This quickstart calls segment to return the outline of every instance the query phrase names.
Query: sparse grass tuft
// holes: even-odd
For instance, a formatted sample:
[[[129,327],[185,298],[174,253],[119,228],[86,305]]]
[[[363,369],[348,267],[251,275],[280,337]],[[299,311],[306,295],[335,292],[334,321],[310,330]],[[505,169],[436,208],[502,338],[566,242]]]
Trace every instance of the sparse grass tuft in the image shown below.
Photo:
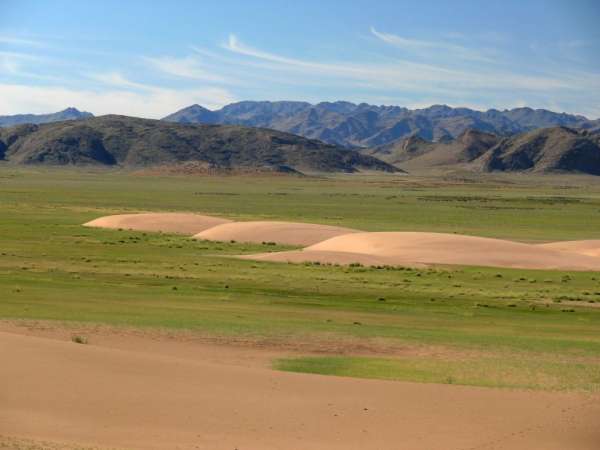
[[[71,337],[71,341],[78,344],[88,344],[88,338],[82,335],[72,335]]]

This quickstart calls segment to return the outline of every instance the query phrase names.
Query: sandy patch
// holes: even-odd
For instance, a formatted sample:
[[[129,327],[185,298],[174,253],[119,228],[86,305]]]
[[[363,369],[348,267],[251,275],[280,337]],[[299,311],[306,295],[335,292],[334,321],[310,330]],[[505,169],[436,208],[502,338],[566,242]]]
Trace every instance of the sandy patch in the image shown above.
[[[238,242],[251,242],[255,243],[270,242],[281,244],[307,246],[341,235],[358,232],[358,230],[348,228],[326,225],[306,223],[300,223],[277,221],[250,221],[248,222],[238,222],[222,224],[206,230],[195,235],[194,238],[199,239],[222,241],[234,240]]]
[[[0,450],[118,450],[120,449],[111,448],[111,449],[85,445],[85,446],[61,443],[57,442],[52,442],[45,440],[37,440],[27,439],[11,436],[0,436]]]
[[[599,448],[600,430],[597,426],[600,403],[595,397],[572,394],[557,394],[366,380],[287,373],[206,362],[201,353],[185,358],[113,349],[0,332],[0,352],[3,362],[0,374],[0,435],[95,446],[137,449],[193,448],[217,450],[321,449],[336,450],[399,448],[405,449],[456,450],[465,448],[526,450],[591,450]]]
[[[295,262],[314,261],[346,264],[356,262],[368,265],[388,264],[410,266],[427,264],[482,266],[534,269],[581,270],[600,270],[600,258],[576,253],[555,250],[541,246],[488,238],[442,233],[410,232],[374,232],[370,233],[357,233],[338,236],[308,247],[301,251],[253,255],[244,257],[250,260],[254,258],[266,261],[290,261]]]
[[[207,229],[230,221],[226,219],[210,216],[187,213],[143,213],[139,214],[128,214],[105,216],[91,221],[84,224],[84,226],[114,229],[126,229],[140,231],[160,232],[192,235]]]
[[[539,244],[540,247],[555,250],[572,252],[595,257],[600,257],[600,240],[580,240],[576,241],[562,241],[543,244]]]
[[[279,337],[220,336],[212,334],[204,334],[197,331],[148,328],[120,327],[98,324],[35,320],[5,320],[0,320],[0,332],[59,340],[70,342],[73,336],[84,336],[91,345],[131,351],[155,353],[182,358],[190,358],[201,354],[204,361],[253,367],[270,368],[273,360],[278,358],[314,355],[394,356],[401,357],[452,358],[479,357],[481,353],[470,351],[451,349],[444,346],[405,344],[382,338],[356,337],[334,335],[314,337],[310,334],[299,337]]]

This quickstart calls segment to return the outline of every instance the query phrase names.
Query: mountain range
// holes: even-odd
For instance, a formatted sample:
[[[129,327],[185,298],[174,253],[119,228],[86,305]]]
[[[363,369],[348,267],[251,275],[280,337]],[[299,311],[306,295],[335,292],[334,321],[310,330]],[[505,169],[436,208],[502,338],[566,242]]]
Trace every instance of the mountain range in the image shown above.
[[[518,108],[503,111],[491,109],[484,112],[465,108],[454,108],[444,105],[435,105],[422,109],[409,109],[397,106],[377,106],[364,103],[358,104],[343,101],[312,104],[304,102],[286,101],[271,102],[267,101],[244,101],[225,106],[218,110],[212,111],[198,105],[193,105],[167,116],[162,120],[181,123],[233,124],[274,129],[291,133],[332,144],[352,148],[369,148],[385,144],[414,135],[430,141],[441,141],[454,139],[470,128],[502,136],[508,136],[541,128],[560,126],[600,131],[600,119],[593,121],[583,116],[554,112],[542,109]]]
[[[549,172],[562,171],[600,175],[600,120],[589,120],[582,116],[525,108],[501,111],[493,110],[481,112],[463,108],[436,106],[419,110],[343,102],[312,104],[300,102],[239,102],[212,112],[196,104],[161,120],[154,120],[112,115],[98,117],[70,108],[56,114],[5,116],[2,123],[27,122],[21,125],[0,127],[0,159],[19,164],[98,165],[128,167],[164,166],[191,163],[215,169],[270,170],[284,172],[350,172],[370,170],[408,172],[435,169],[447,170]],[[292,132],[279,131],[274,128],[287,129]]]
[[[23,124],[38,124],[55,122],[69,120],[78,120],[93,117],[93,114],[86,112],[82,112],[75,108],[70,107],[64,110],[54,113],[37,115],[33,114],[22,114],[16,115],[0,116],[0,127],[6,127]]]
[[[230,125],[182,124],[123,116],[108,115],[81,120],[73,120],[43,124],[26,124],[0,129],[0,158],[14,164],[78,165],[115,166],[131,168],[179,164],[188,162],[203,163],[208,167],[218,169],[254,169],[287,172],[317,171],[322,172],[352,172],[368,170],[396,172],[400,170],[369,155],[291,134],[273,130]]]
[[[467,108],[454,108],[444,105],[436,105],[426,108],[413,110],[397,106],[377,106],[364,103],[358,104],[342,101],[313,104],[294,101],[243,101],[230,104],[218,110],[211,111],[199,105],[193,105],[164,117],[164,121],[191,124],[197,123],[239,125],[274,129],[349,148],[370,148],[383,145],[415,135],[427,140],[437,142],[456,138],[469,129],[482,131],[502,136],[509,136],[540,128],[564,126],[600,133],[600,119],[590,120],[583,116],[525,107],[502,111],[494,109],[479,111]],[[0,127],[29,123],[37,124],[68,120],[74,120],[94,117],[90,112],[82,112],[72,107],[56,113],[39,115],[27,114],[0,117]]]

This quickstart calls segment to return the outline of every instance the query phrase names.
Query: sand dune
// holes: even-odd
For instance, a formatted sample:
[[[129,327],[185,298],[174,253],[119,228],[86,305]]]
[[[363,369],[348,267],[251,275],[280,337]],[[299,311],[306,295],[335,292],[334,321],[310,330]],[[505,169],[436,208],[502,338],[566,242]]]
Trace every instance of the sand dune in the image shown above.
[[[558,394],[332,377],[276,372],[267,369],[204,362],[202,352],[180,357],[149,352],[101,347],[0,332],[0,352],[3,364],[0,375],[0,436],[71,443],[73,448],[101,447],[139,449],[273,450],[277,449],[330,450],[367,450],[401,448],[407,450],[456,450],[468,448],[503,450],[594,450],[600,440],[600,430],[597,426],[600,404],[595,397],[572,394]]]
[[[304,250],[240,256],[245,259],[286,262],[314,262],[346,264],[423,266],[428,264],[505,267],[533,269],[580,270],[600,270],[600,240],[568,241],[534,245],[504,240],[454,234],[417,232],[364,232],[348,228],[319,224],[272,221],[233,222],[222,218],[186,213],[148,213],[105,216],[83,225],[92,227],[119,228],[146,231],[159,231],[192,235],[197,239],[262,243],[269,242],[292,245],[307,246]]]
[[[318,243],[300,251],[244,256],[250,259],[254,258],[267,261],[315,261],[346,264],[354,262],[371,265],[378,264],[387,264],[411,266],[425,264],[460,265],[505,267],[535,269],[586,270],[600,270],[600,258],[546,248],[539,246],[496,239],[441,233],[407,232],[374,232],[343,235]]]
[[[142,231],[173,233],[189,235],[192,235],[217,225],[230,222],[229,220],[216,217],[187,213],[143,213],[141,214],[127,214],[106,216],[91,221],[84,224],[84,226],[117,229],[121,228]]]
[[[307,246],[341,235],[358,232],[358,230],[328,225],[274,221],[252,221],[248,222],[236,222],[219,225],[196,234],[193,238],[222,241],[234,240],[240,242],[253,242],[257,243],[268,242],[275,242],[281,244]]]
[[[566,251],[596,257],[600,257],[600,240],[580,240],[576,241],[561,241],[538,245],[544,248],[561,251]]]

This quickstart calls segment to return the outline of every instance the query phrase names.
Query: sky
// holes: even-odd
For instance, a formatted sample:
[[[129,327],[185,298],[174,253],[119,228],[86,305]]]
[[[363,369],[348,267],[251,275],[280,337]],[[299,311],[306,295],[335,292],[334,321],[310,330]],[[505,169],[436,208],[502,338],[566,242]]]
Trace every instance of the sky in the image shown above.
[[[600,118],[600,0],[409,1],[395,0],[210,1],[64,0],[0,0],[0,115],[53,112],[72,106],[98,115],[111,113],[158,118],[195,103],[214,110],[235,101],[252,100],[347,101],[418,108],[439,104],[483,110],[527,106]]]

